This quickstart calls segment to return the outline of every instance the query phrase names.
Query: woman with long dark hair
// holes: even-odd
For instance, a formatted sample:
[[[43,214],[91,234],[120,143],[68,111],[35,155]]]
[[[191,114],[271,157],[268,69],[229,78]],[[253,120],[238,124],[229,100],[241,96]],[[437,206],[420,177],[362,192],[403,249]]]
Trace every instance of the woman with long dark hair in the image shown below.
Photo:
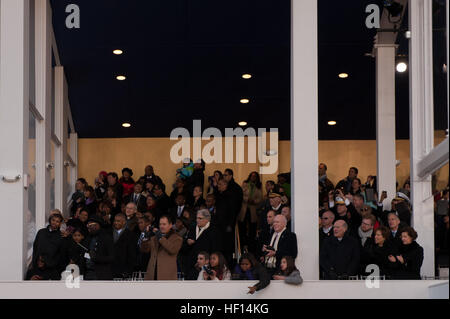
[[[231,274],[227,267],[226,262],[224,255],[220,252],[215,252],[210,255],[210,273],[209,275],[207,271],[203,272],[203,280],[213,280],[217,281],[226,280],[230,280],[231,278]]]
[[[303,280],[300,274],[300,271],[296,268],[294,259],[290,256],[285,256],[281,258],[280,269],[277,271],[273,277],[274,280],[283,280],[286,282],[285,283],[297,285],[302,284]]]

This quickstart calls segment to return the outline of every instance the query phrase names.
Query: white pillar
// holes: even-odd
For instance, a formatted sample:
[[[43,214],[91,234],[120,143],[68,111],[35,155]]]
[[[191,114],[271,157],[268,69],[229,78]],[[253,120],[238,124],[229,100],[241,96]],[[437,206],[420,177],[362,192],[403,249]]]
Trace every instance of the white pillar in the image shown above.
[[[395,121],[395,68],[396,44],[375,44],[376,66],[376,113],[377,135],[377,179],[378,193],[380,196],[382,191],[387,191],[388,197],[384,202],[384,208],[389,210],[391,205],[391,200],[395,197],[396,189],[396,144]]]
[[[75,185],[76,181],[78,178],[78,137],[77,133],[71,133],[70,136],[70,142],[69,140],[70,146],[70,156],[74,163],[70,170],[71,178],[70,177],[71,182],[71,186]],[[75,190],[73,187],[72,191],[74,192]]]
[[[0,233],[0,250],[1,254],[0,271],[0,281],[19,281],[23,280],[26,264],[26,247],[24,214],[28,207],[26,190],[24,189],[23,176],[27,174],[29,117],[29,32],[29,0],[1,0],[0,32],[1,48],[0,57],[1,61],[0,70],[0,202],[2,203],[1,214],[3,222],[3,229]],[[14,182],[5,182],[2,177],[13,179],[20,174],[20,179]]]
[[[426,0],[409,0],[409,22],[411,34],[409,55],[410,59],[410,150],[411,198],[413,209],[412,224],[418,234],[418,242],[424,249],[425,254],[422,269],[422,275],[429,276],[434,276],[434,204],[431,186],[431,175],[421,178],[419,177],[417,164],[432,150],[434,141],[433,108],[433,72],[432,49],[432,1]]]
[[[55,148],[55,207],[61,210],[64,216],[68,216],[67,207],[67,200],[66,196],[67,188],[66,184],[67,174],[65,163],[67,151],[68,125],[67,113],[65,104],[66,98],[65,94],[66,92],[66,85],[64,75],[64,68],[58,65],[55,69],[55,133],[61,144]]]
[[[291,59],[291,148],[292,187],[291,191],[292,195],[294,231],[297,233],[299,253],[296,263],[301,272],[304,279],[309,280],[319,280],[319,274],[318,192],[317,170],[318,160],[318,50],[317,17],[317,0],[291,0],[292,11],[291,20],[291,46],[292,50]]]
[[[51,16],[49,10],[49,4],[47,0],[35,0],[35,37],[36,41],[35,45],[36,49],[36,107],[44,119],[38,122],[36,128],[36,226],[37,229],[43,228],[47,222],[45,217],[50,209],[50,172],[47,168],[47,163],[51,161],[51,93],[52,95],[51,84],[52,76],[51,47],[52,39],[50,30],[51,26]]]

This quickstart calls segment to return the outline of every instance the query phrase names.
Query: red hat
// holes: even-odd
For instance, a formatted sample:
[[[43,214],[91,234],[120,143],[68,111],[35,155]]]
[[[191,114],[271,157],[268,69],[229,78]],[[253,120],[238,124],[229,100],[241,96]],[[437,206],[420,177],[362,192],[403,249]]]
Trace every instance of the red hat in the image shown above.
[[[106,171],[101,171],[100,170],[99,175],[103,175],[101,176],[107,177],[107,175],[108,175]]]

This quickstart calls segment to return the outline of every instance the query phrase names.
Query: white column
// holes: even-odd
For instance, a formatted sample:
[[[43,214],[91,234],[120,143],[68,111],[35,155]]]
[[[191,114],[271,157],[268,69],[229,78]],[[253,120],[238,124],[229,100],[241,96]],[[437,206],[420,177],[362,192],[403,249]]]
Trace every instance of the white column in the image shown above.
[[[51,78],[52,67],[51,60],[51,45],[52,41],[50,29],[51,27],[51,17],[47,0],[35,0],[35,29],[36,41],[35,45],[36,49],[36,107],[44,119],[38,122],[36,128],[36,225],[37,229],[44,227],[46,222],[46,214],[50,208],[50,172],[47,168],[47,163],[51,161]]]
[[[76,184],[75,183],[78,178],[78,137],[77,133],[71,133],[70,136],[70,156],[74,163],[74,166],[71,166],[70,172],[71,176],[71,178],[70,178],[72,186]],[[75,191],[73,187],[72,191]]]
[[[291,26],[292,33],[291,78],[291,164],[293,180],[291,191],[292,195],[294,230],[298,237],[299,256],[296,262],[305,280],[319,280],[319,272],[318,191],[317,167],[318,163],[318,49],[317,18],[317,0],[291,0],[292,11]]]
[[[412,224],[418,234],[418,242],[424,249],[425,254],[422,269],[422,275],[434,276],[434,205],[431,186],[431,175],[422,178],[418,177],[418,163],[432,150],[434,141],[433,108],[433,75],[432,46],[432,1],[426,0],[409,0],[409,22],[411,34],[409,55],[410,59],[410,149],[411,197],[413,209]]]
[[[391,200],[395,197],[396,189],[396,155],[395,110],[395,68],[396,44],[375,44],[376,66],[376,113],[377,135],[377,179],[378,193],[380,196],[382,191],[387,191],[388,197],[384,202],[384,208],[389,210],[391,205]]]
[[[24,214],[28,205],[27,193],[24,188],[23,177],[27,172],[28,151],[29,103],[29,30],[29,2],[25,0],[1,0],[0,31],[1,47],[0,84],[0,201],[2,203],[1,214],[4,223],[0,235],[0,250],[1,254],[0,271],[0,281],[19,281],[23,280],[26,264],[26,246]],[[14,182],[5,182],[2,178],[14,179],[19,174],[20,178]]]
[[[66,85],[64,75],[64,68],[58,65],[55,69],[55,133],[61,144],[55,150],[55,207],[62,211],[63,215],[67,216],[68,214],[67,210],[66,185],[66,168],[64,163],[66,160],[67,149],[68,125],[67,115],[65,103],[65,99]]]

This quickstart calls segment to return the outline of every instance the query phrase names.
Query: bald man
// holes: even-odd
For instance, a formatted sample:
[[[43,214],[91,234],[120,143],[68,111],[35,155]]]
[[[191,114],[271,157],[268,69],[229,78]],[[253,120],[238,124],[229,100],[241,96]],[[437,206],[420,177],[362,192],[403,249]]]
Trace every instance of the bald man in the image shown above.
[[[286,217],[280,214],[275,216],[273,220],[273,233],[264,244],[262,248],[262,251],[265,256],[264,263],[267,269],[271,275],[280,267],[282,257],[287,256],[291,256],[295,260],[298,254],[297,239],[295,233],[291,232],[287,227],[287,221]]]
[[[327,210],[322,214],[321,219],[321,225],[322,225],[319,230],[319,246],[321,247],[324,240],[325,239],[329,237],[334,236],[333,229],[333,225],[335,218],[335,216],[333,212],[329,210]]]
[[[347,234],[348,226],[344,220],[338,220],[334,223],[333,230],[334,236],[325,239],[321,248],[320,255],[320,266],[323,279],[330,280],[341,279],[345,279],[349,276],[354,276],[358,274],[360,259],[360,248],[357,240]]]

